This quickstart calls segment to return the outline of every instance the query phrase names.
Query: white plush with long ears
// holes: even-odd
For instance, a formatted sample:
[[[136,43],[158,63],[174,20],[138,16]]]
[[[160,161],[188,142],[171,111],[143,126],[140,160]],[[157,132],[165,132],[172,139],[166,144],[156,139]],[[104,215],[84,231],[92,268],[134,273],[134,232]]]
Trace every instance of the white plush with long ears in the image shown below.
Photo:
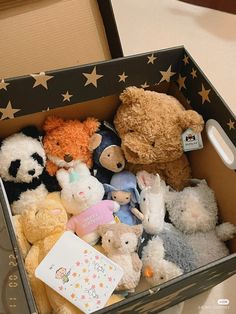
[[[167,188],[164,181],[160,179],[160,177],[158,174],[154,175],[149,173],[145,171],[139,171],[136,176],[139,188],[141,189],[140,200],[140,208],[141,212],[134,208],[133,213],[135,216],[141,220],[145,231],[150,234],[156,235],[163,230],[164,226],[165,209],[165,205],[164,196]]]

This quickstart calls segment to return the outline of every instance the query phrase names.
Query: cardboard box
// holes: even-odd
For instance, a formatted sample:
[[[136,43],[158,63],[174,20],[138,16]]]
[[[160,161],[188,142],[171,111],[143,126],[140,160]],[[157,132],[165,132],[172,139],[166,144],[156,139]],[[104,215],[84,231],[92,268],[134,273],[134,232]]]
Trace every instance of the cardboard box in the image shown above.
[[[16,132],[21,128],[29,124],[34,124],[40,127],[46,116],[53,114],[66,118],[76,118],[83,119],[88,116],[94,116],[100,119],[112,120],[116,109],[119,104],[118,95],[125,87],[133,85],[164,92],[171,94],[178,98],[186,107],[190,106],[202,114],[205,120],[214,119],[220,124],[235,149],[236,139],[235,117],[193,60],[183,46],[129,57],[49,72],[40,76],[27,76],[6,80],[7,85],[5,89],[0,90],[1,117],[0,126],[1,138]],[[161,285],[135,295],[110,307],[105,308],[96,313],[156,313],[160,311],[210,288],[236,273],[236,240],[229,243],[232,254],[228,256]],[[221,218],[236,224],[236,212],[234,206],[236,202],[236,172],[226,167],[208,140],[207,135],[203,134],[204,149],[188,153],[193,171],[193,176],[199,178],[205,178],[210,186],[214,189],[219,206]],[[19,268],[22,273],[22,282],[25,292],[30,290],[23,269],[22,261],[19,255],[15,238],[12,228],[9,209],[5,195],[1,192],[0,197],[3,211],[17,258]],[[25,294],[29,304],[33,305],[30,293]],[[68,100],[62,95],[68,92],[71,96]],[[31,313],[36,310],[31,308]]]

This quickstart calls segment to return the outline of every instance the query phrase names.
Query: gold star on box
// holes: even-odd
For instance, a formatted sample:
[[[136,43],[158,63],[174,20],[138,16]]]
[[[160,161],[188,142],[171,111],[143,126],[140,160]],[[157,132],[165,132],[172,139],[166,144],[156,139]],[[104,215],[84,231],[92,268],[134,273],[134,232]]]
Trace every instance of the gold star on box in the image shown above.
[[[126,82],[124,81],[128,78],[127,74],[126,76],[124,71],[121,75],[117,75],[119,76],[119,82]]]
[[[98,78],[99,80],[102,76],[103,78],[103,75],[100,75],[96,73],[96,68],[95,66],[91,73],[83,73],[83,74],[87,79],[87,80],[84,86],[86,86],[90,84],[94,85],[97,89],[97,84]]]
[[[35,80],[35,84],[34,82],[33,88],[34,88],[41,85],[42,86],[46,89],[48,89],[47,82],[49,80],[53,78],[53,76],[46,75],[45,72],[41,72],[38,74],[31,74],[31,75]]]
[[[149,86],[145,80],[145,83],[140,86],[144,89],[149,87]]]
[[[172,72],[171,69],[171,64],[168,69],[166,70],[168,71],[160,71],[160,72],[162,76],[162,77],[159,83],[163,81],[171,82],[170,81],[171,76],[172,76],[176,74],[176,72]]]
[[[185,88],[186,89],[185,83],[186,77],[183,76],[182,78],[181,74],[179,74],[179,77],[177,81],[179,85],[179,90],[182,90],[180,89]]]
[[[9,83],[6,83],[3,78],[0,83],[0,91],[2,89],[7,90],[7,85],[8,87]]]
[[[185,55],[184,54],[184,58],[182,60],[186,66],[187,63],[188,65],[189,63],[189,56]]]
[[[205,101],[209,102],[210,104],[209,94],[211,90],[209,88],[207,91],[202,83],[202,90],[199,92],[198,93],[202,98],[202,103],[203,105]]]
[[[68,90],[65,94],[61,94],[63,97],[63,103],[65,101],[69,101],[70,103],[70,99],[73,95],[68,93],[70,92]]]
[[[235,125],[234,127],[235,121],[232,121],[231,118],[227,124],[228,125],[230,130],[233,129],[235,129]]]
[[[193,79],[196,78],[197,78],[197,69],[196,71],[193,67],[192,70],[192,72],[190,73]]]
[[[148,60],[147,64],[152,63],[150,64],[154,64],[154,61],[158,58],[153,56],[155,55],[153,53],[151,56],[147,56]]]
[[[16,109],[12,108],[11,102],[9,101],[6,108],[0,108],[0,113],[2,113],[2,115],[1,120],[2,120],[7,118],[12,119],[14,118],[14,114],[22,109]]]

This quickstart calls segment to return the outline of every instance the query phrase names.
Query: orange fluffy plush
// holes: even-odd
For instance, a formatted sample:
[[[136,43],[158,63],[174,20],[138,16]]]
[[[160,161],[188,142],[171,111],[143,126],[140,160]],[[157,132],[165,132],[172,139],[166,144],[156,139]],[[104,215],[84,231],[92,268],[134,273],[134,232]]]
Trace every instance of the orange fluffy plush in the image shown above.
[[[94,133],[99,129],[99,122],[94,118],[87,118],[83,123],[78,120],[64,120],[61,118],[53,116],[49,116],[45,121],[43,127],[45,134],[43,141],[43,145],[48,159],[46,164],[46,168],[50,175],[54,175],[59,168],[68,168],[76,166],[80,162],[84,162],[90,168],[92,165],[92,153],[97,134]]]

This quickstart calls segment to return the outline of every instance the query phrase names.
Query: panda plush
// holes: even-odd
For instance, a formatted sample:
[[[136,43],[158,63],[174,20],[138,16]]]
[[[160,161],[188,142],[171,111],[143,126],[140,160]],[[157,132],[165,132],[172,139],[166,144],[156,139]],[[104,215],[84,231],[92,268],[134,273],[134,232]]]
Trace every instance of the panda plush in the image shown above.
[[[4,185],[13,214],[21,214],[26,209],[30,207],[34,204],[43,201],[48,193],[59,189],[59,187],[56,178],[49,176],[45,169],[46,157],[45,152],[41,143],[41,136],[36,127],[30,126],[23,129],[18,133],[16,133],[6,138],[0,142],[0,177],[2,178]]]

